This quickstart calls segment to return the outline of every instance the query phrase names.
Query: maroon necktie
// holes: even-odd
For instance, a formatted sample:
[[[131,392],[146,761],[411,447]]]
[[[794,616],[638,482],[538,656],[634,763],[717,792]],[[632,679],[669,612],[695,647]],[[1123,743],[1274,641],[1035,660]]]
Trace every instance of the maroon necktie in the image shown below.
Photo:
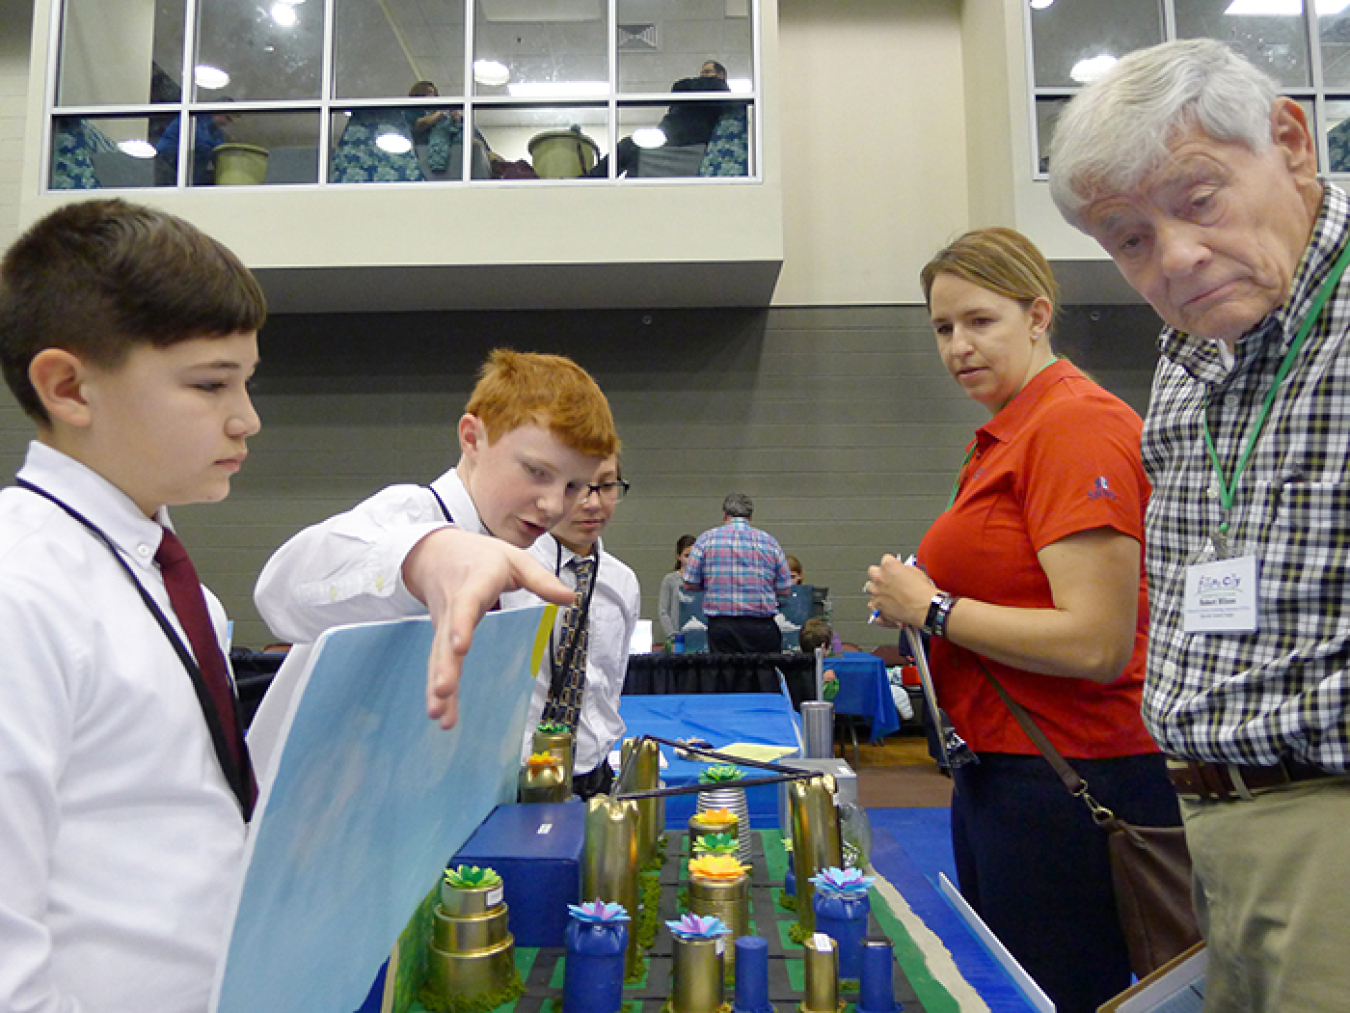
[[[205,706],[203,707],[226,777],[240,800],[246,820],[252,815],[257,789],[237,713],[234,692],[227,672],[226,663],[209,616],[199,579],[182,543],[174,533],[165,528],[155,559],[159,564],[172,607],[188,639],[218,720],[218,730]]]

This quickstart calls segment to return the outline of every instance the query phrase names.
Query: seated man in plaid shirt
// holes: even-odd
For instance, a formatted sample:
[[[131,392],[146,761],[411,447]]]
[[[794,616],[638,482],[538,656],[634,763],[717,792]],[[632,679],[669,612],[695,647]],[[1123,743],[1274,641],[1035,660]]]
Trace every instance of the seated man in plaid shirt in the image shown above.
[[[779,653],[782,649],[782,637],[775,618],[779,599],[788,596],[792,583],[785,554],[775,538],[749,524],[753,511],[752,499],[743,493],[731,493],[723,502],[723,524],[700,535],[693,547],[683,573],[684,588],[694,591],[705,590],[704,611],[708,621],[709,652],[728,654]]]

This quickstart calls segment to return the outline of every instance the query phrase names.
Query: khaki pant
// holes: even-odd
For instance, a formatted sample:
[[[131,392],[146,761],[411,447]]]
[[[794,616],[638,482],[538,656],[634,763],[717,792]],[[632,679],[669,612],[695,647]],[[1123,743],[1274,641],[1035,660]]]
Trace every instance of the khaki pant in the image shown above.
[[[1209,951],[1205,1013],[1342,1013],[1350,1009],[1350,778],[1337,778],[1263,792],[1250,801],[1202,802],[1183,800],[1182,811],[1195,870],[1197,911]]]

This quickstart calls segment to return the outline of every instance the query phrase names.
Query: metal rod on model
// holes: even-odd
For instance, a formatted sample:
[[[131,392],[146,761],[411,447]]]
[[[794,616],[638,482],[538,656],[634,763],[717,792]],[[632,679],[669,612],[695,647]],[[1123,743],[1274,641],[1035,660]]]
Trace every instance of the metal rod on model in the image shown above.
[[[820,775],[819,770],[801,770],[773,776],[739,779],[734,781],[702,784],[681,785],[638,792],[622,793],[616,796],[619,800],[634,800],[675,795],[690,794],[732,787],[746,787],[783,782],[809,779]]]

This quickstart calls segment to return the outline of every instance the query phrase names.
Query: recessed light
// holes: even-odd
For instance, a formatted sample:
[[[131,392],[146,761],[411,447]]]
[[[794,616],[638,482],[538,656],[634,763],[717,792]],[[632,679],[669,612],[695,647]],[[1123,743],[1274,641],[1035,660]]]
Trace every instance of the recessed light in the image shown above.
[[[197,65],[194,69],[194,81],[198,88],[210,90],[216,90],[226,87],[230,82],[230,75],[225,71],[212,65]]]
[[[476,83],[491,87],[498,87],[506,85],[510,79],[510,72],[507,66],[498,61],[487,59],[478,59],[473,64],[473,76]]]
[[[631,135],[634,144],[641,148],[650,149],[662,147],[666,143],[667,137],[659,127],[652,126],[635,129]]]
[[[298,16],[294,6],[285,2],[276,2],[271,6],[270,15],[276,25],[283,27],[292,27],[298,22]]]
[[[128,156],[139,159],[153,159],[157,153],[155,147],[143,139],[129,139],[117,143],[118,149]]]
[[[406,136],[396,131],[389,130],[378,135],[375,142],[377,147],[390,154],[403,154],[409,152],[412,147],[412,143]]]
[[[1117,58],[1109,54],[1100,54],[1094,57],[1083,59],[1074,64],[1070,72],[1071,79],[1081,84],[1088,84],[1104,76],[1117,61]]]

